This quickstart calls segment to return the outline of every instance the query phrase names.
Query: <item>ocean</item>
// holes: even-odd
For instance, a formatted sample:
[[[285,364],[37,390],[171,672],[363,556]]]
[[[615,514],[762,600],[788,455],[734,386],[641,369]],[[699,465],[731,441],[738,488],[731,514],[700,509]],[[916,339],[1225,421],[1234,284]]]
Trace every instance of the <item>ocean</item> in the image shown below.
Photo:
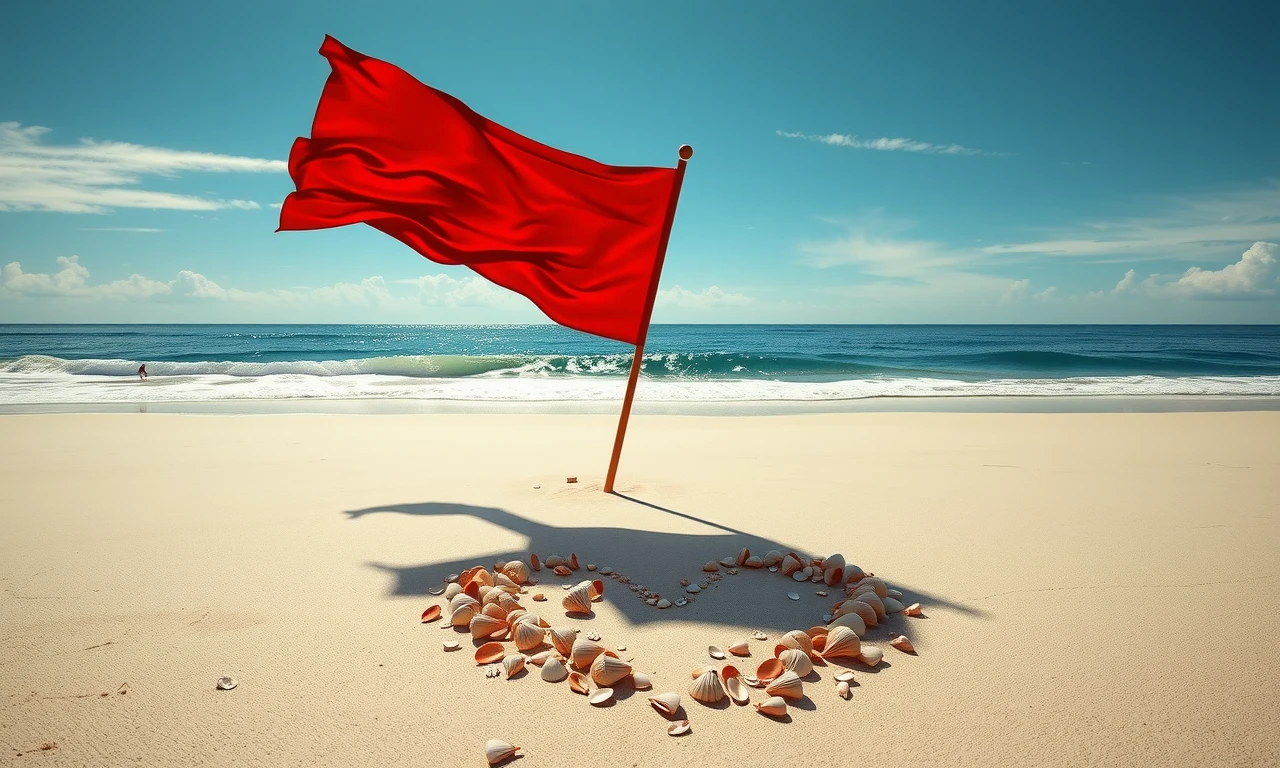
[[[11,411],[53,406],[259,402],[374,401],[502,403],[620,401],[632,356],[631,347],[552,325],[409,326],[405,325],[0,325],[0,408]],[[1280,398],[1280,326],[659,325],[651,329],[636,401],[657,403],[826,403],[911,398],[1133,398]],[[151,379],[140,383],[135,371],[145,362]]]

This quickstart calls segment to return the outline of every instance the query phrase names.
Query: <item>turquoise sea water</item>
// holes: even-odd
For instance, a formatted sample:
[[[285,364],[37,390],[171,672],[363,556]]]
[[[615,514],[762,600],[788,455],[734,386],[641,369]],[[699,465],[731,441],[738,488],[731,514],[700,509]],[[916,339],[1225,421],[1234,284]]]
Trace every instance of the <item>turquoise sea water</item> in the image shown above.
[[[555,326],[159,325],[0,325],[0,405],[366,398],[481,401],[605,401],[619,399],[633,353],[629,347]],[[823,401],[902,397],[1011,396],[1280,396],[1280,326],[933,326],[665,325],[651,329],[638,399],[676,402]],[[145,362],[152,379],[143,385],[135,376],[138,365]]]

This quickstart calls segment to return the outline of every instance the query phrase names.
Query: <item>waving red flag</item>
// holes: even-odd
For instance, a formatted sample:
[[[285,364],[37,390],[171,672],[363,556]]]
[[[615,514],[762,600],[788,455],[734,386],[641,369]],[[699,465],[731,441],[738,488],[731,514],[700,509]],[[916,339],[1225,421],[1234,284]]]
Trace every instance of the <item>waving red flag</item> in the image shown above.
[[[398,239],[435,263],[466,266],[489,280],[526,296],[555,322],[584,332],[642,346],[680,182],[680,169],[611,166],[540,144],[476,114],[460,101],[422,83],[394,65],[359,54],[327,35],[320,51],[333,68],[320,97],[311,136],[295,140],[288,167],[296,188],[283,202],[279,230],[311,230],[363,222]]]

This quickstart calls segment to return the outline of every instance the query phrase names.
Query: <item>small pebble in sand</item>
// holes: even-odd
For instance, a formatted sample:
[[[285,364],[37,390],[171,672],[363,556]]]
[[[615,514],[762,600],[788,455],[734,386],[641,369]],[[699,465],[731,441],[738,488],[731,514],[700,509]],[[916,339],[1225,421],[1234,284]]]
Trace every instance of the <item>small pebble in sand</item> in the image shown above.
[[[587,639],[593,641],[599,641],[602,637],[596,632],[592,631],[587,633]]]
[[[800,598],[799,594],[794,592],[788,592],[787,595],[790,599],[797,602]]]
[[[767,640],[767,634],[761,631],[753,631],[752,637],[757,640]]]
[[[230,677],[224,676],[217,679],[216,688],[219,690],[231,690],[237,687],[238,683],[236,680]]]

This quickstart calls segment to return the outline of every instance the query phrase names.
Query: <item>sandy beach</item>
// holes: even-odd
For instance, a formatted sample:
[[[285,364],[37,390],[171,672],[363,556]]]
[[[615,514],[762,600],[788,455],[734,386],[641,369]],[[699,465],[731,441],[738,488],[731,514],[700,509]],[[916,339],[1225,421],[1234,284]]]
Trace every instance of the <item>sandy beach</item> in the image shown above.
[[[632,420],[616,497],[599,492],[616,421],[607,415],[306,415],[49,414],[0,416],[0,764],[76,766],[480,766],[485,740],[497,737],[525,747],[517,766],[910,765],[1275,765],[1280,751],[1280,666],[1273,641],[1280,629],[1280,411],[1212,413],[855,413],[764,416],[641,416]],[[653,680],[653,692],[679,691],[693,732],[673,739],[642,693],[621,685],[614,706],[600,708],[535,674],[488,680],[471,658],[471,638],[418,620],[445,575],[475,564],[569,551],[675,597],[679,578],[698,579],[701,565],[745,547],[844,556],[922,604],[926,618],[892,617],[864,639],[885,649],[885,662],[873,670],[856,664],[851,701],[836,697],[831,667],[820,667],[785,723],[736,705],[702,706],[687,696],[692,668],[713,664],[705,649],[765,631],[741,666],[755,669],[784,631],[818,625],[831,600],[764,570],[728,575],[688,607],[658,611],[612,580],[590,621],[565,619],[558,578],[538,573],[550,601],[529,606],[552,622],[594,631]],[[888,647],[889,631],[909,634],[918,656]],[[214,690],[222,674],[240,681],[235,691]],[[450,637],[464,641],[460,653],[440,650]]]

